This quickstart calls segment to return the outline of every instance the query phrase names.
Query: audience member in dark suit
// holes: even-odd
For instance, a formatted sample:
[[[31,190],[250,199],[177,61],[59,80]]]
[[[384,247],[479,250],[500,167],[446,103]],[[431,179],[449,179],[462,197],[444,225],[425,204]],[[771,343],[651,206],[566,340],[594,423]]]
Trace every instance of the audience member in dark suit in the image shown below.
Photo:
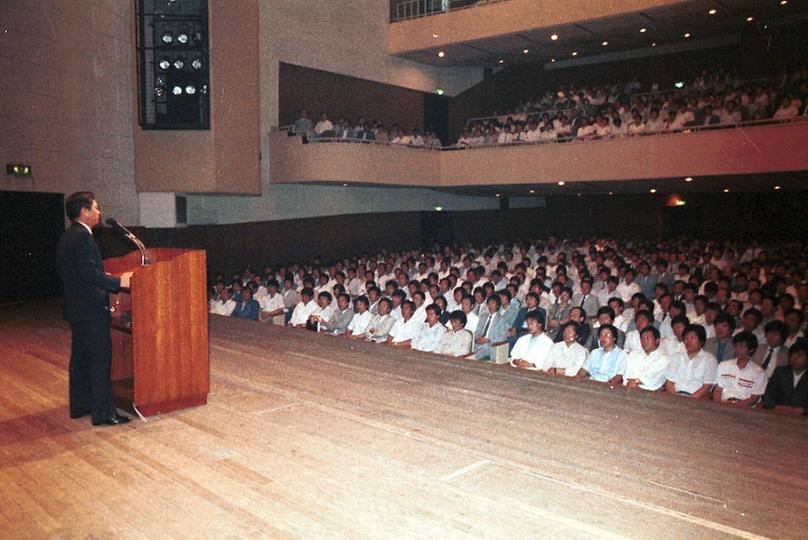
[[[788,328],[782,321],[776,320],[767,323],[764,328],[764,334],[765,338],[756,351],[751,360],[756,363],[766,371],[767,377],[771,378],[776,367],[784,366],[788,364],[789,354],[787,348],[783,345],[788,335]]]
[[[241,299],[237,304],[230,317],[252,320],[259,320],[260,309],[260,305],[253,297],[253,292],[251,287],[244,287],[241,291]]]
[[[577,324],[576,329],[577,335],[576,342],[589,350],[590,350],[593,338],[592,327],[588,324],[587,319],[588,315],[586,311],[582,308],[575,306],[570,311],[570,320],[567,322],[573,322]],[[558,343],[564,341],[563,332],[558,332],[553,342]],[[623,336],[623,341],[625,338],[625,333]]]
[[[543,329],[546,322],[546,310],[539,306],[540,296],[535,292],[528,292],[525,297],[525,306],[519,309],[513,324],[509,330],[508,340],[509,344],[509,350],[512,349],[517,340],[522,336],[528,333],[526,318],[528,313],[535,312],[539,315]]]
[[[762,404],[764,408],[790,414],[808,414],[808,376],[806,376],[806,368],[808,368],[808,340],[803,339],[796,342],[789,350],[789,365],[781,366],[775,369],[762,398]]]
[[[115,425],[128,422],[129,418],[117,414],[114,403],[110,378],[111,342],[109,326],[110,318],[108,292],[118,292],[120,287],[129,287],[130,273],[115,277],[105,273],[99,249],[91,231],[101,220],[101,210],[92,192],[78,192],[69,196],[65,203],[66,214],[72,223],[60,239],[57,248],[57,258],[64,289],[64,317],[71,325],[71,355],[69,369],[70,418],[78,418],[90,413],[93,425]]]

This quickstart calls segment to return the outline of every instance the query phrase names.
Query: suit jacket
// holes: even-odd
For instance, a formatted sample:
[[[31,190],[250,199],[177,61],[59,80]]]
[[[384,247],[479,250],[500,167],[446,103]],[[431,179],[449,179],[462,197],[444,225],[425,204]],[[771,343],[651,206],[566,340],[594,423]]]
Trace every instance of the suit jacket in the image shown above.
[[[707,339],[704,349],[715,357],[720,364],[721,361],[735,358],[735,353],[731,337],[724,348],[723,354],[720,358],[718,355],[718,337],[712,337]]]
[[[807,415],[808,413],[808,373],[804,373],[795,388],[793,383],[794,379],[794,373],[790,365],[786,365],[776,368],[768,384],[765,392],[762,398],[762,403],[765,408],[772,409],[777,405],[781,405],[803,407]]]
[[[774,368],[789,365],[788,350],[784,345],[781,345],[776,354],[772,358],[768,367],[766,370],[767,374],[770,378],[773,373]],[[762,367],[769,349],[768,344],[764,341],[760,342],[751,359],[755,363]]]
[[[497,343],[507,341],[507,333],[508,329],[504,323],[503,317],[501,312],[497,311],[493,316],[488,334],[489,343]],[[475,335],[475,338],[484,337],[484,332],[489,316],[491,316],[487,309],[480,317]]]
[[[579,293],[575,294],[572,299],[571,304],[577,307],[582,307],[586,313],[586,317],[590,319],[595,317],[600,306],[600,302],[597,296],[594,292],[590,292],[581,306],[581,302],[583,298],[583,294]]]
[[[254,320],[259,320],[260,304],[255,299],[251,299],[246,302],[238,301],[234,310],[231,314],[231,317],[236,318]]]
[[[531,311],[535,311],[539,316],[544,327],[546,327],[546,321],[547,317],[545,309],[538,306],[534,310],[530,310],[526,307],[520,308],[514,321],[514,323],[510,326],[518,332],[516,333],[527,332],[527,330],[523,328],[527,314]]]
[[[74,322],[109,318],[109,307],[108,292],[118,292],[120,285],[120,278],[107,275],[104,270],[100,251],[92,234],[81,223],[73,222],[60,239],[57,246],[57,261],[64,289],[63,315],[66,321]]]

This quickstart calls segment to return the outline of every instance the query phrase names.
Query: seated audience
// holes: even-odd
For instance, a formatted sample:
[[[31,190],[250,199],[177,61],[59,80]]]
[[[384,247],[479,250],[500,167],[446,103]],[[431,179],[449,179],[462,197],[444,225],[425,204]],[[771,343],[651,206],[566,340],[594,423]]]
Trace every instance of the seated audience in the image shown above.
[[[326,320],[324,312],[318,320],[319,324],[319,331],[336,335],[340,335],[345,334],[354,316],[354,312],[350,304],[350,296],[346,293],[341,293],[337,295],[337,307],[331,311],[330,317]]]
[[[255,321],[259,320],[260,307],[258,302],[253,299],[253,291],[251,287],[244,287],[241,291],[240,301],[237,302],[231,314],[231,317],[242,319],[255,320]]]
[[[232,300],[230,290],[226,288],[222,288],[219,293],[218,299],[211,299],[209,303],[209,313],[230,317],[236,306],[236,302]]]
[[[467,320],[465,312],[457,310],[450,315],[450,330],[444,333],[439,344],[435,351],[437,354],[441,354],[458,357],[463,357],[467,356],[471,353],[474,340],[474,334],[465,328]]]
[[[788,350],[783,344],[788,336],[788,329],[783,321],[774,320],[767,323],[764,328],[764,339],[759,348],[752,357],[752,361],[761,367],[766,374],[767,378],[771,377],[776,367],[782,366],[788,364]]]
[[[353,304],[355,312],[346,330],[345,335],[349,337],[360,337],[364,336],[366,330],[373,316],[369,310],[369,302],[367,296],[357,296],[355,299]]]
[[[439,306],[433,303],[426,307],[426,320],[420,324],[415,335],[412,339],[411,346],[412,349],[424,352],[435,352],[443,337],[446,331],[445,327],[440,323],[440,319],[441,310]]]
[[[474,354],[476,359],[481,360],[494,360],[494,351],[493,346],[499,343],[506,341],[507,335],[507,329],[505,325],[500,311],[501,303],[499,296],[492,293],[487,299],[485,304],[486,310],[480,314],[477,330],[475,334],[475,341]]]
[[[382,298],[378,303],[377,313],[372,315],[363,335],[365,340],[377,343],[386,343],[390,332],[396,321],[391,315],[392,303],[388,298]]]
[[[298,328],[305,328],[310,317],[318,307],[317,303],[314,299],[314,293],[312,287],[305,287],[299,292],[300,299],[299,303],[295,306],[288,324],[291,326]]]
[[[606,383],[615,386],[621,384],[627,361],[626,355],[617,345],[618,329],[612,325],[599,326],[598,333],[599,347],[590,353],[577,375],[579,379],[589,378],[596,381]]]
[[[562,338],[562,340],[553,344],[547,362],[548,370],[554,373],[571,377],[575,377],[583,366],[590,352],[587,348],[578,342],[580,325],[572,321],[570,321],[560,328],[559,334]]]
[[[412,340],[417,334],[423,321],[419,321],[414,318],[415,306],[412,301],[404,301],[401,305],[401,318],[396,320],[389,333],[387,343],[397,347],[401,347],[410,348]]]
[[[808,377],[804,377],[808,364],[808,341],[799,339],[789,350],[789,365],[777,367],[769,381],[762,399],[762,404],[764,408],[787,414],[808,414]]]

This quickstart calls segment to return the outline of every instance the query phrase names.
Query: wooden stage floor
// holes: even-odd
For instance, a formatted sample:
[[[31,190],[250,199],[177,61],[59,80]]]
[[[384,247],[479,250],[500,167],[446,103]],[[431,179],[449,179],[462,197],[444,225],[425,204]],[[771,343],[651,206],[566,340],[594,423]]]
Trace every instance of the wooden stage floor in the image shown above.
[[[459,537],[804,538],[808,529],[808,423],[804,417],[788,418],[571,381],[489,365],[401,351],[254,323],[211,317],[212,391],[208,405],[114,428],[91,428],[88,419],[71,421],[67,409],[67,361],[70,335],[54,301],[27,306],[0,306],[0,538],[86,537],[167,538],[210,537]]]

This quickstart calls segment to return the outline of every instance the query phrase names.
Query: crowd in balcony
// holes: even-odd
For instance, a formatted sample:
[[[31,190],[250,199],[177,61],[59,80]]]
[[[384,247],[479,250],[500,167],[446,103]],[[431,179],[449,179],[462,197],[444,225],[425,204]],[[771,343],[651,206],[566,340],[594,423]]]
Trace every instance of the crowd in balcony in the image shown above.
[[[762,407],[789,414],[805,414],[808,409],[808,344],[805,338],[805,320],[808,309],[808,269],[802,245],[762,246],[756,243],[681,241],[638,242],[596,238],[575,241],[550,238],[526,243],[479,246],[435,246],[433,250],[390,251],[323,264],[319,261],[264,268],[260,273],[248,269],[228,280],[218,274],[211,290],[210,311],[215,314],[288,326],[294,329],[475,361],[508,362],[513,368],[541,371],[549,375],[595,381],[609,386],[714,401],[739,407]]]
[[[398,124],[392,124],[389,130],[385,128],[384,124],[361,116],[356,122],[352,122],[347,118],[340,116],[334,122],[330,118],[328,112],[322,112],[316,123],[309,118],[308,110],[300,110],[298,118],[290,129],[290,133],[304,137],[305,141],[369,142],[374,141],[412,147],[436,149],[441,148],[441,142],[433,130],[427,129],[423,133],[416,127],[406,130]]]
[[[750,121],[781,120],[808,115],[808,69],[804,68],[770,79],[744,82],[739,75],[723,71],[703,72],[687,85],[672,91],[659,91],[654,85],[646,93],[637,79],[621,84],[582,87],[564,86],[548,92],[534,101],[525,103],[507,115],[474,121],[464,129],[457,142],[457,147],[550,142],[561,140],[587,140],[681,131],[694,128],[731,126]]]

